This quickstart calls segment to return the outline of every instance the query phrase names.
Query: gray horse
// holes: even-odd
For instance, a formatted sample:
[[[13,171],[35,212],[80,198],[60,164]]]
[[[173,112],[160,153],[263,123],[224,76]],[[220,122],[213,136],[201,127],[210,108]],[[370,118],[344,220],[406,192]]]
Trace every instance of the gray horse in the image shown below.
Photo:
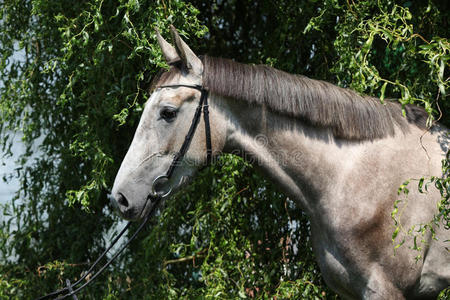
[[[200,91],[189,86],[201,86],[209,91],[211,134],[213,157],[223,153],[238,153],[253,162],[310,216],[314,252],[326,283],[336,292],[347,299],[417,299],[436,298],[440,291],[450,285],[450,256],[449,249],[450,232],[435,224],[436,239],[427,233],[419,262],[414,259],[418,253],[404,246],[394,250],[392,235],[395,227],[391,215],[395,202],[401,198],[396,191],[405,180],[433,176],[442,176],[441,164],[449,145],[446,127],[435,125],[430,131],[425,127],[426,114],[417,107],[406,107],[406,117],[402,116],[401,107],[395,103],[381,104],[378,99],[361,95],[325,82],[290,74],[265,66],[244,65],[228,60],[209,57],[198,58],[181,38],[175,28],[171,27],[175,48],[156,33],[164,56],[171,67],[156,80],[155,89],[146,105],[131,145],[122,163],[114,184],[112,195],[121,215],[126,219],[139,220],[151,211],[160,189],[178,190],[206,164],[204,120],[201,121],[185,156],[168,181],[155,188],[153,184],[156,178],[166,173],[185,138],[200,97]],[[414,225],[429,223],[437,211],[436,205],[440,198],[439,192],[434,188],[425,193],[420,193],[412,187],[398,215],[403,229],[397,236],[410,244],[412,237],[405,232]]]

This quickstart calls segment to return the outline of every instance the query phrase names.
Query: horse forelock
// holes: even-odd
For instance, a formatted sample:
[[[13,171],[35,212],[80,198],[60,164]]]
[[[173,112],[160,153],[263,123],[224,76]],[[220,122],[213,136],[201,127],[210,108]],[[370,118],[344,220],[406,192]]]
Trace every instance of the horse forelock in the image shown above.
[[[403,117],[401,107],[399,103],[388,101],[383,105],[378,98],[360,95],[349,89],[345,89],[324,81],[314,80],[304,76],[291,74],[263,65],[248,65],[239,63],[226,59],[203,56],[202,60],[204,65],[203,85],[213,93],[223,96],[258,104],[265,105],[273,111],[301,119],[312,125],[331,128],[335,136],[340,138],[360,140],[381,138],[394,135],[396,125],[403,131],[408,131],[408,124],[413,124],[421,128],[425,128],[426,114],[423,109],[412,106],[406,106],[407,119]]]

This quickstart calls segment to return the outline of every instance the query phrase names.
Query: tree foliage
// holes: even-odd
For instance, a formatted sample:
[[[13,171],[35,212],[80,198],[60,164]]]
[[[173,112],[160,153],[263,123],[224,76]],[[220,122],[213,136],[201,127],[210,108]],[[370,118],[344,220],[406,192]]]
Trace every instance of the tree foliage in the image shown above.
[[[414,103],[423,106],[430,115],[429,124],[438,120],[449,127],[450,103],[445,97],[449,84],[449,9],[446,1],[293,1],[244,1],[119,0],[62,1],[58,0],[11,0],[0,2],[0,110],[1,122],[0,143],[6,156],[11,155],[11,143],[15,135],[20,135],[27,149],[17,162],[18,170],[10,175],[20,178],[20,189],[10,203],[2,204],[3,215],[0,226],[0,297],[21,299],[41,295],[60,286],[64,278],[75,278],[107,246],[109,237],[118,223],[106,195],[129,144],[146,99],[150,80],[161,67],[165,67],[153,28],[159,27],[167,37],[168,24],[174,24],[196,52],[231,58],[247,63],[265,63],[286,71],[325,80],[385,99],[396,98],[403,104]],[[297,298],[308,299],[337,297],[323,284],[311,250],[308,220],[294,204],[244,162],[236,157],[224,156],[216,165],[204,171],[187,192],[171,199],[147,232],[141,235],[114,266],[85,292],[85,297],[94,299],[151,298],[159,299],[224,298]],[[449,225],[449,179],[433,178],[432,184],[441,190],[442,200],[437,216]],[[448,174],[448,159],[443,162],[444,174]]]

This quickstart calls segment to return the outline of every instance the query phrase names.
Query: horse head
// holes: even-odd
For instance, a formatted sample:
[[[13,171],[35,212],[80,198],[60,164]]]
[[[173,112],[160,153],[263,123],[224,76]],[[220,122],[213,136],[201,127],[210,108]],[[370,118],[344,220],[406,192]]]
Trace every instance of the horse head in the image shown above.
[[[208,137],[205,133],[205,120],[192,120],[199,108],[199,103],[205,90],[201,89],[202,83],[203,65],[201,61],[181,38],[176,29],[171,25],[171,32],[175,48],[170,44],[156,31],[158,43],[166,60],[170,67],[169,71],[163,73],[156,82],[154,90],[146,104],[132,142],[116,176],[112,192],[113,203],[118,209],[122,217],[132,220],[137,220],[147,215],[161,199],[168,197],[187,183],[197,170],[206,165],[207,159],[207,151],[205,151],[205,141]],[[208,136],[213,138],[212,145],[216,147],[221,143],[218,137],[224,135],[220,126],[214,126]],[[194,121],[198,122],[199,128],[192,133],[192,140],[186,142],[189,129]],[[184,146],[186,151],[177,161],[176,157]],[[214,120],[214,110],[211,114]],[[216,152],[216,148],[210,150]]]

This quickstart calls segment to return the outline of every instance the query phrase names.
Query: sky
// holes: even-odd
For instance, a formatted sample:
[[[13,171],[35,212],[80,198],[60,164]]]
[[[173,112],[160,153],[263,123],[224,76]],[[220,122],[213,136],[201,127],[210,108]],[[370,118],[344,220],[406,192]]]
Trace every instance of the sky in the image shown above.
[[[15,161],[20,154],[24,152],[24,147],[19,138],[15,138],[13,144],[12,150],[13,156],[5,159],[4,154],[0,150],[0,204],[4,204],[12,199],[15,192],[18,188],[18,179],[13,179],[7,182],[3,181],[3,177],[13,173],[16,166]],[[15,51],[11,58],[11,62],[16,61],[23,61],[25,58],[25,53],[22,49],[22,51]],[[0,88],[3,84],[0,79]],[[18,48],[18,45],[15,46]]]
[[[17,190],[19,186],[17,178],[14,178],[6,182],[3,179],[4,176],[8,176],[9,174],[14,173],[14,169],[17,167],[14,161],[15,161],[20,153],[23,153],[24,149],[23,145],[20,140],[16,138],[13,144],[12,148],[12,152],[14,153],[13,157],[5,159],[1,153],[2,158],[0,160],[0,203],[3,204],[10,201]]]
[[[24,153],[24,146],[21,141],[20,134],[16,134],[16,136],[14,139],[12,149],[13,156],[11,157],[5,158],[3,153],[0,150],[0,204],[4,204],[10,202],[16,191],[18,190],[19,186],[17,178],[14,178],[5,182],[3,179],[4,176],[10,177],[8,175],[12,174],[17,166],[15,163],[20,154]],[[25,54],[24,50],[16,50],[12,56],[10,60],[11,62],[18,61],[25,61]],[[3,85],[0,79],[0,87],[4,86]],[[16,42],[15,48],[18,49],[18,45]]]

